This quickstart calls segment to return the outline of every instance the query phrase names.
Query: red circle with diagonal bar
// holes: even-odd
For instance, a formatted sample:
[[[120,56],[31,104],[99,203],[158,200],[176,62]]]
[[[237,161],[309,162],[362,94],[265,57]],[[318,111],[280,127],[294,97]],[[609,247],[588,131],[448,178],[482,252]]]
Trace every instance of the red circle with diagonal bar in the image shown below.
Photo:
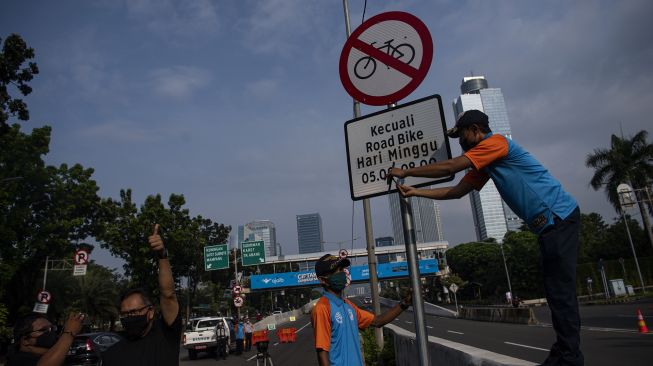
[[[340,78],[345,89],[354,99],[369,105],[385,105],[397,102],[412,93],[425,78],[433,58],[433,41],[427,27],[421,20],[409,13],[395,11],[379,14],[369,19],[356,29],[346,41],[341,54],[339,64]]]

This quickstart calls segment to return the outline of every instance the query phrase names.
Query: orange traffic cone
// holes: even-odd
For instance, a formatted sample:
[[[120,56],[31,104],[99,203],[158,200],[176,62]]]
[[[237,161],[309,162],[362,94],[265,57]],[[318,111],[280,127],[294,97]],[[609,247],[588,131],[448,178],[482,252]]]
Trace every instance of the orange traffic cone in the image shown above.
[[[639,333],[648,333],[648,330],[642,314],[639,308],[637,311],[638,321]]]

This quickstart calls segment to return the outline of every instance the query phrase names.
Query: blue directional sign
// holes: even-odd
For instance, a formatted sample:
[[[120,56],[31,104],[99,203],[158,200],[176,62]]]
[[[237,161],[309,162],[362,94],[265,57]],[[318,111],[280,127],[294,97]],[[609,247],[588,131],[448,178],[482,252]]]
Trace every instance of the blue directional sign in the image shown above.
[[[314,271],[289,272],[279,273],[274,274],[254,275],[250,276],[250,288],[253,290],[261,290],[279,288],[313,286],[320,283]],[[408,276],[408,264],[405,262],[396,262],[394,263],[386,263],[377,265],[377,274],[379,279],[387,279]],[[354,266],[349,268],[352,283],[369,281],[369,268],[366,264],[359,266]],[[438,264],[436,259],[419,260],[419,270],[421,275],[432,275],[438,273]]]

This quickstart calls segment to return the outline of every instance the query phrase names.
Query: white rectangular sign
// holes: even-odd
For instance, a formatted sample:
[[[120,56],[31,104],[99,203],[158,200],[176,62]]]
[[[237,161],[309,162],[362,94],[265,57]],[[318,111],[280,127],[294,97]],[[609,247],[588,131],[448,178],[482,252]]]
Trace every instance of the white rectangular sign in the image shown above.
[[[451,150],[445,134],[446,126],[440,96],[435,95],[392,108],[368,115],[346,122],[345,130],[351,197],[355,200],[388,194],[396,191],[395,184],[389,192],[385,176],[390,167],[406,168],[421,166],[451,158]],[[410,177],[405,180],[405,184],[419,187],[453,180],[454,175],[438,179]]]
[[[36,302],[34,308],[33,307],[33,312],[45,314],[47,313],[49,305],[47,304],[40,303]]]
[[[87,269],[87,265],[83,264],[84,265],[74,265],[73,277],[74,276],[82,276],[86,275]]]

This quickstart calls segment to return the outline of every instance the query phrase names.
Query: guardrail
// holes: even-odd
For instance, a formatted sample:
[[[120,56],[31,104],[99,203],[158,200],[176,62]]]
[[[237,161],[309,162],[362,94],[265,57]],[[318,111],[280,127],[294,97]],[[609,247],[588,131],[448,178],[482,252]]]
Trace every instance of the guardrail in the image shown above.
[[[303,314],[309,314],[317,300],[313,300],[300,308],[287,312],[279,314],[271,315],[262,319],[254,324],[254,330],[264,330],[269,329],[267,325],[274,325],[274,329],[279,324],[289,322],[291,317],[298,317]]]

